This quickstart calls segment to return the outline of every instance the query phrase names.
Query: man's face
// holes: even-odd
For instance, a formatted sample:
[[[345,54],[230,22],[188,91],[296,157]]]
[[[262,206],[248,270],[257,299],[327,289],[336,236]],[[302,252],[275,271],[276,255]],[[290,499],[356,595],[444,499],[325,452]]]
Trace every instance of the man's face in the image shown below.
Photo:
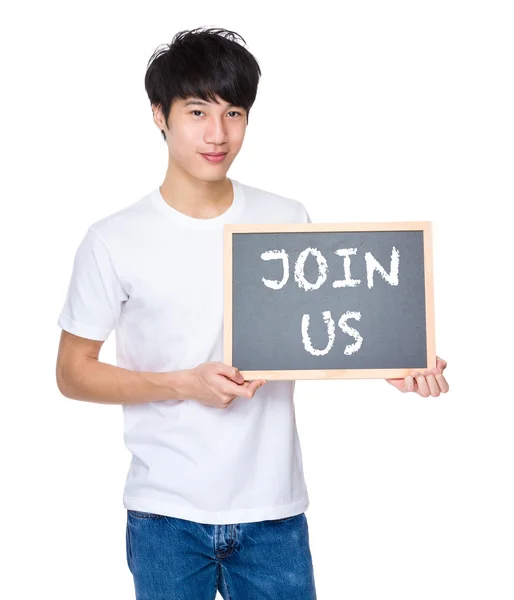
[[[160,129],[165,131],[170,158],[191,175],[201,180],[210,181],[224,179],[231,164],[239,152],[243,142],[247,123],[247,115],[244,108],[231,105],[217,96],[218,103],[206,102],[198,98],[190,97],[185,100],[177,99],[173,102],[168,121],[170,128],[167,128],[161,111],[154,111],[154,120]],[[221,153],[226,153],[221,162],[210,162],[201,153]]]

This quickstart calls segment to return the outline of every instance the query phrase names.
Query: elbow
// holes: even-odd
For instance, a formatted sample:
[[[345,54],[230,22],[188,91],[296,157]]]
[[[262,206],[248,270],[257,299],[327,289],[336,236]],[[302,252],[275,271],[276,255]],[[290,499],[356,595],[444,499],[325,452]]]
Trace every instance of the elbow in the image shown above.
[[[68,398],[73,399],[73,394],[68,379],[62,369],[57,366],[55,375],[56,377],[56,381],[57,387],[59,391],[64,397]]]

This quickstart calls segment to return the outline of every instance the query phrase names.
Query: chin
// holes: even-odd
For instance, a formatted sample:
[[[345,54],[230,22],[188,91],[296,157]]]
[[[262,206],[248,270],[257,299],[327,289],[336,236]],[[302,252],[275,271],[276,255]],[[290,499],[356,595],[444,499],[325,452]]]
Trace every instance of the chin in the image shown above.
[[[224,174],[222,175],[215,176],[211,174],[210,176],[206,175],[202,173],[194,173],[190,172],[190,176],[198,181],[202,181],[208,183],[208,182],[212,182],[223,181],[226,177]]]
[[[195,175],[198,179],[206,181],[220,181],[225,180],[228,169],[219,170],[215,173],[213,172],[209,173],[207,169]]]

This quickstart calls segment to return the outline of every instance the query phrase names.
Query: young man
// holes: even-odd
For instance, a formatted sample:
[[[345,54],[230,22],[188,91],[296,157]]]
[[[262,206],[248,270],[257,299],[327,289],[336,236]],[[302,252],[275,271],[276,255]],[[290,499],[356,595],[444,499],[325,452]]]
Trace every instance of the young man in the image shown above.
[[[304,478],[293,401],[294,381],[245,381],[236,367],[223,364],[223,224],[228,223],[278,223],[311,222],[301,202],[252,187],[227,177],[227,172],[241,148],[261,73],[256,59],[239,43],[237,34],[216,28],[177,32],[170,45],[152,55],[144,81],[156,123],[169,149],[169,163],[164,182],[133,204],[90,225],[77,251],[67,297],[58,321],[62,330],[57,363],[58,388],[67,398],[123,405],[126,445],[133,455],[122,499],[127,510],[126,549],[138,599],[212,600],[218,589],[225,600],[256,600],[261,598],[308,600],[316,597],[306,515],[309,500]],[[402,390],[435,395],[448,389],[439,360],[437,374],[388,381]],[[101,346],[114,328],[116,336],[117,367],[98,361]]]

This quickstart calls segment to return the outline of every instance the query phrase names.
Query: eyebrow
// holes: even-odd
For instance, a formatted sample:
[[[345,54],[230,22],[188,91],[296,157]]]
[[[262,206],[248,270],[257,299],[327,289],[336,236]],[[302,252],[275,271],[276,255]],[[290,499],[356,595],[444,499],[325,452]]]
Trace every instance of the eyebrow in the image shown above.
[[[209,103],[204,101],[200,99],[195,98],[186,101],[183,106],[194,105],[209,105]],[[226,106],[227,108],[231,107],[235,107],[238,105],[231,104],[227,104]]]

